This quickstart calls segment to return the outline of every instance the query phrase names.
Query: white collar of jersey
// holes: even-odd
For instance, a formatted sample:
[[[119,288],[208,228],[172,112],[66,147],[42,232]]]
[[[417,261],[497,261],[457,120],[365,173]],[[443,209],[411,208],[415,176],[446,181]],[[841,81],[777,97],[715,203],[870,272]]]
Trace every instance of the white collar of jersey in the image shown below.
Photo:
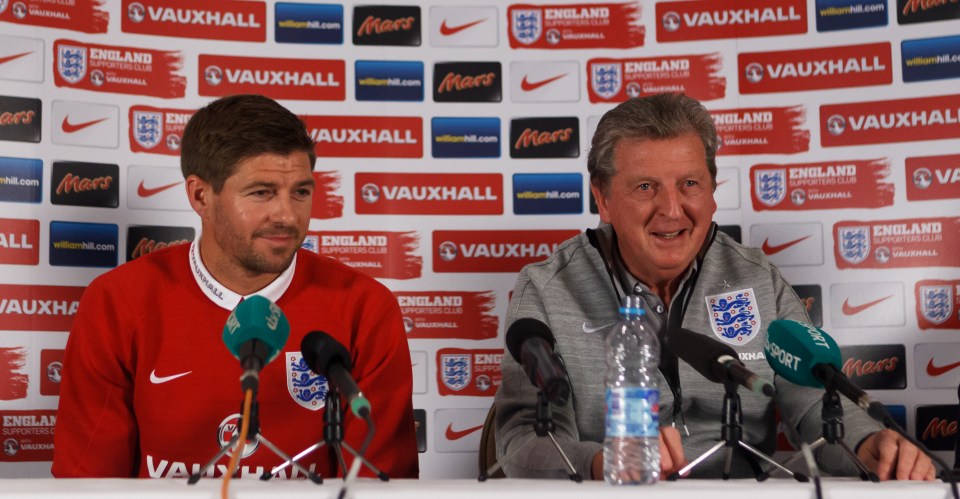
[[[260,290],[246,295],[241,295],[230,290],[220,283],[212,276],[203,263],[199,253],[199,244],[200,236],[191,244],[189,254],[189,263],[192,275],[201,291],[216,305],[227,310],[232,310],[244,299],[254,295],[262,296],[274,302],[278,300],[291,284],[297,260],[296,253],[290,266],[268,285]]]

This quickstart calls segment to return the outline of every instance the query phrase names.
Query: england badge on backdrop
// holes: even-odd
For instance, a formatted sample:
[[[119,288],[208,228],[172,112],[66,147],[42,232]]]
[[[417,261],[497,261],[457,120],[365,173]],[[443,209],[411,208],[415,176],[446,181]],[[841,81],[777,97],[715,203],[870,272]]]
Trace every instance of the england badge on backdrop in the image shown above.
[[[590,65],[590,85],[594,92],[600,97],[604,99],[609,99],[617,95],[620,91],[623,79],[622,70],[622,65],[619,63],[596,63]]]
[[[776,170],[757,170],[755,173],[755,193],[758,199],[762,204],[772,207],[778,205],[784,200],[786,193],[786,169],[778,169]]]
[[[934,324],[940,324],[950,318],[953,312],[953,300],[951,286],[947,285],[926,285],[919,288],[920,294],[920,306],[923,317]]]
[[[85,47],[80,47],[68,45],[61,45],[58,47],[59,53],[57,68],[59,73],[64,80],[71,84],[75,84],[83,80],[86,74],[87,64],[87,51]]]
[[[164,115],[160,112],[140,111],[134,111],[133,135],[137,143],[146,149],[151,149],[160,143],[163,135],[162,123]]]
[[[726,343],[733,345],[744,345],[756,337],[756,332],[760,330],[761,324],[760,312],[753,288],[749,288],[705,297],[711,328],[717,337]]]
[[[542,11],[538,10],[518,9],[512,11],[511,22],[511,30],[515,38],[521,43],[528,45],[537,41],[541,37],[543,24],[542,17]]]
[[[869,226],[856,226],[852,227],[839,227],[837,236],[840,255],[845,261],[855,265],[861,263],[866,260],[870,253],[871,242]]]
[[[302,357],[301,352],[285,352],[284,357],[286,361],[287,385],[288,391],[294,401],[301,406],[311,410],[316,411],[324,407],[325,403],[325,398],[329,388],[326,378],[313,372]]]
[[[471,380],[471,356],[468,354],[443,354],[441,357],[442,380],[445,386],[454,391],[459,391],[467,387]]]

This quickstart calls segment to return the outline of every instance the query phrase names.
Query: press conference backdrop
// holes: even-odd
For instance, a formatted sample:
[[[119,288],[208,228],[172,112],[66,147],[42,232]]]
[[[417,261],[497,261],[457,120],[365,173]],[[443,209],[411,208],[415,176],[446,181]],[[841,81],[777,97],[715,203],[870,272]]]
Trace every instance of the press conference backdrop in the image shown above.
[[[336,258],[384,282],[400,300],[411,346],[422,477],[472,477],[481,425],[498,384],[506,305],[518,269],[548,256],[559,242],[599,222],[591,203],[585,157],[599,116],[630,96],[680,90],[705,102],[720,134],[716,221],[748,245],[761,247],[806,301],[812,319],[845,346],[845,372],[894,409],[909,430],[935,449],[948,450],[957,431],[955,390],[960,374],[960,2],[916,0],[750,0],[547,3],[405,1],[296,3],[265,1],[138,0],[54,2],[38,0],[0,0],[0,408],[3,448],[0,476],[48,476],[63,350],[82,289],[98,274],[156,249],[195,239],[200,225],[186,202],[177,160],[183,126],[195,110],[219,95],[262,92],[303,117],[317,142],[316,193],[306,248]],[[749,345],[750,333],[725,340]]]

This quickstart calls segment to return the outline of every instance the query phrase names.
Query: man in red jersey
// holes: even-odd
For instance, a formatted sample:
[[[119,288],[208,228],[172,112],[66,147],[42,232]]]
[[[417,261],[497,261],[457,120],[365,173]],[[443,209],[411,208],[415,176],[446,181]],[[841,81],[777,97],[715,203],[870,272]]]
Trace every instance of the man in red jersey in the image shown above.
[[[222,449],[236,431],[242,397],[239,381],[240,365],[223,343],[222,330],[229,314],[243,298],[258,294],[278,304],[290,322],[291,333],[279,356],[261,370],[258,396],[260,432],[280,449],[292,455],[322,439],[326,380],[309,371],[300,353],[300,340],[311,330],[325,331],[349,349],[353,363],[352,374],[371,404],[377,432],[366,453],[368,460],[392,477],[418,477],[409,352],[399,307],[392,293],[380,283],[336,261],[301,249],[308,228],[313,191],[314,144],[299,118],[273,100],[257,95],[237,95],[216,100],[194,114],[183,133],[181,164],[190,204],[201,218],[201,233],[195,242],[153,252],[97,277],[84,292],[66,348],[52,472],[56,477],[188,477]],[[244,449],[239,476],[255,477],[281,463],[280,457],[252,441]],[[325,449],[306,456],[300,463],[326,477],[338,476],[338,468]],[[347,413],[344,420],[344,442],[357,449],[366,435],[366,424]],[[222,476],[227,466],[225,458],[206,476]],[[285,468],[279,477],[301,477],[301,473]]]

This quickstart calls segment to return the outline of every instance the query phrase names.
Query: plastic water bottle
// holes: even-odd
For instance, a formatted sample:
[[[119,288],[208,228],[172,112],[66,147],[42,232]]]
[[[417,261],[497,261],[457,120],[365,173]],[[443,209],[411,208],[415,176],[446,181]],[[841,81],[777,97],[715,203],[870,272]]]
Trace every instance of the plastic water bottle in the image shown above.
[[[624,298],[620,309],[621,319],[606,338],[606,419],[604,449],[604,477],[609,484],[653,484],[658,481],[660,470],[659,437],[659,393],[657,371],[660,354],[659,340],[649,321],[643,300],[635,294]]]

